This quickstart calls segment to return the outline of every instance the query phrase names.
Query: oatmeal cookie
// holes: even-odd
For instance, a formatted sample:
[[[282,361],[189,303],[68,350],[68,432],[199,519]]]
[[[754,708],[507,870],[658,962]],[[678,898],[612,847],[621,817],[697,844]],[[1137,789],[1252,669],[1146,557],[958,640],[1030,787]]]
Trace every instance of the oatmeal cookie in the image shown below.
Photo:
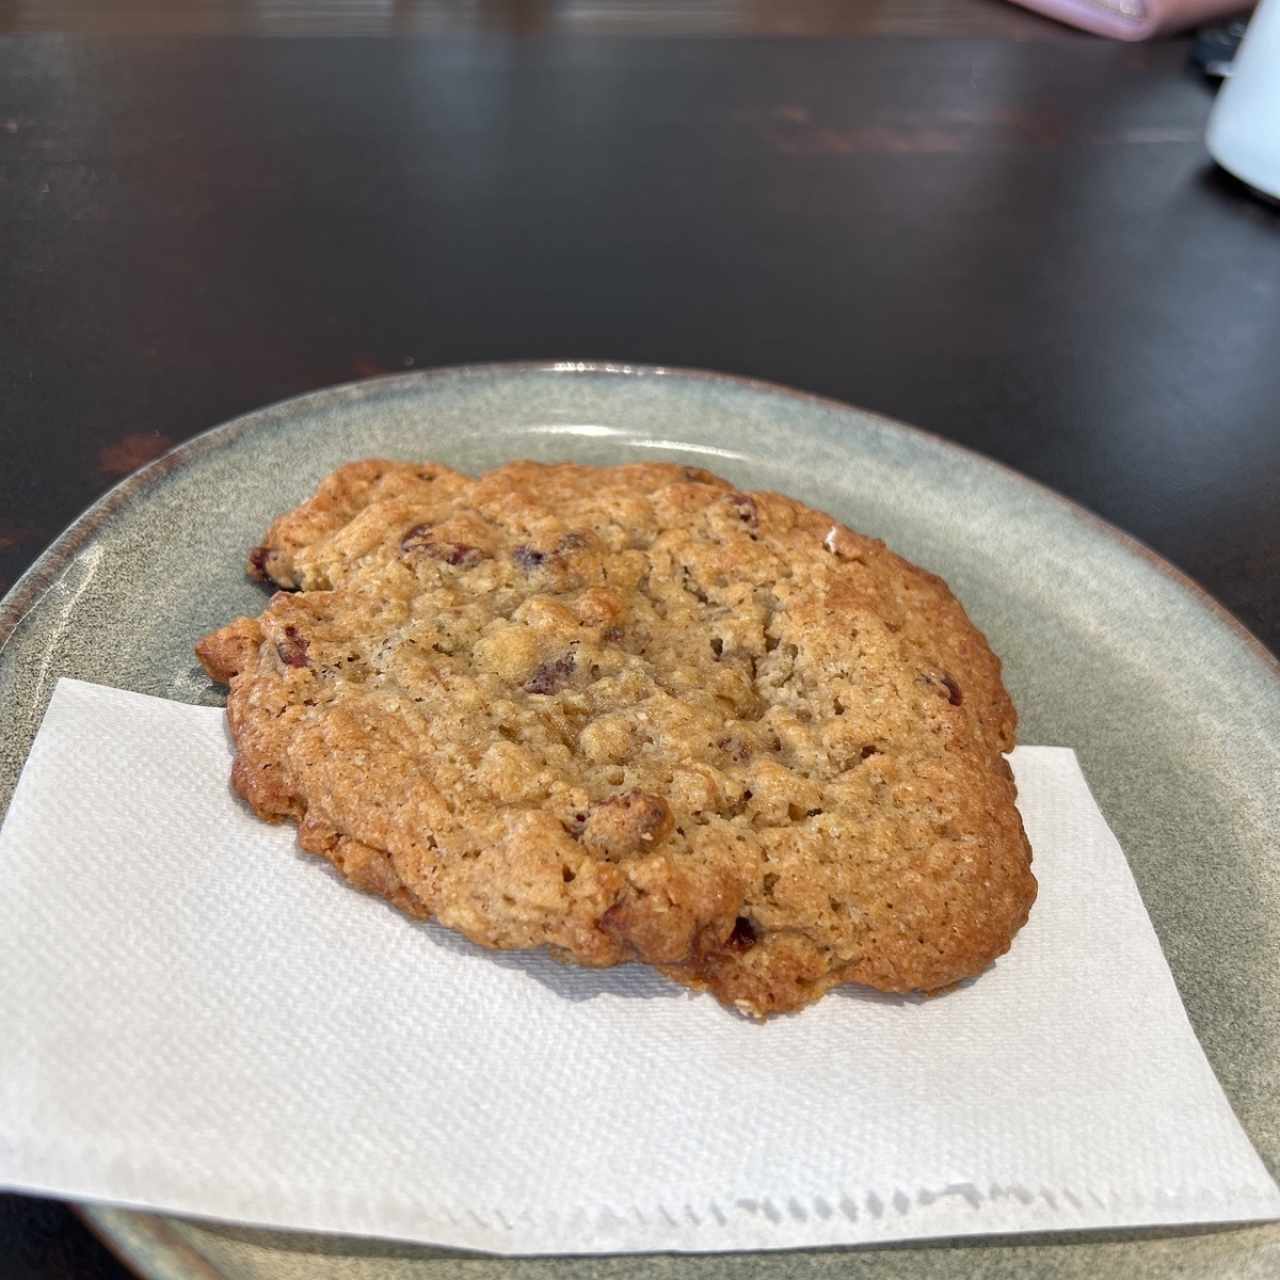
[[[660,463],[603,468],[518,462],[473,478],[433,465],[364,460],[338,469],[305,504],[275,521],[248,571],[278,588],[260,618],[241,618],[200,641],[196,652],[212,678],[228,684],[236,789],[262,819],[295,821],[303,849],[328,859],[355,885],[492,948],[542,948],[589,967],[638,960],[757,1017],[801,1007],[842,982],[898,992],[938,989],[981,971],[1009,947],[1037,892],[1004,753],[1014,746],[1015,716],[996,658],[943,582],[821,513],[773,492],[743,492],[703,470]]]

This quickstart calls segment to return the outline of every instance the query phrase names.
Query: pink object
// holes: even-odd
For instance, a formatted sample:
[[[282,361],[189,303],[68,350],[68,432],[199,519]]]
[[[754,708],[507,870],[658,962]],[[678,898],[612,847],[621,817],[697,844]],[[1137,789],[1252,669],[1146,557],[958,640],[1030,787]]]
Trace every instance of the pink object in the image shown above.
[[[1013,0],[1022,6],[1063,22],[1112,38],[1135,41],[1187,28],[1253,7],[1245,0]]]

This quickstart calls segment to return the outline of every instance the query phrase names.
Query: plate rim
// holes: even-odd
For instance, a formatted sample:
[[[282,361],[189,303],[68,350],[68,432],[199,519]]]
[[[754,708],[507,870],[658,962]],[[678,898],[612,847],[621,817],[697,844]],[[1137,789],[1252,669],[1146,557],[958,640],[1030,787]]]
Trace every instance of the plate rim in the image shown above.
[[[119,1206],[72,1201],[66,1203],[74,1216],[120,1265],[142,1280],[226,1280],[226,1276],[182,1241],[167,1224],[162,1216],[145,1210],[130,1210]]]

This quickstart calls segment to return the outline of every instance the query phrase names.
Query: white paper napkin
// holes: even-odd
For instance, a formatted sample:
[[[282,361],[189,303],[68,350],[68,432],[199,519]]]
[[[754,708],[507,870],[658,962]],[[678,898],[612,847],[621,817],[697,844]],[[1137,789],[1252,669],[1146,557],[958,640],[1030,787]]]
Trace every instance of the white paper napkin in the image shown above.
[[[1020,748],[1012,758],[1041,888],[1031,919],[1007,956],[978,980],[934,1000],[836,993],[802,1014],[755,1025],[638,967],[588,973],[529,954],[489,953],[346,888],[324,864],[297,852],[292,828],[260,824],[228,792],[229,749],[221,713],[65,680],[60,682],[0,836],[0,1185],[286,1228],[378,1235],[504,1252],[753,1249],[1126,1225],[1249,1220],[1280,1216],[1280,1194],[1241,1129],[1192,1032],[1129,870],[1068,749]]]

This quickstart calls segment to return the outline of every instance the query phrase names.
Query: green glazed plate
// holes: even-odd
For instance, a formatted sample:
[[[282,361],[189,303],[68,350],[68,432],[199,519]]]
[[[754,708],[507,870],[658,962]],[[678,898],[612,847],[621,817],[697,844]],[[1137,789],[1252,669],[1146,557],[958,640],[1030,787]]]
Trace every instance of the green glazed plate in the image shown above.
[[[432,458],[471,471],[520,457],[606,462],[655,457],[698,462],[748,487],[777,489],[828,511],[946,577],[1003,659],[1025,742],[1074,746],[1099,804],[1125,849],[1197,1033],[1242,1122],[1274,1176],[1280,1171],[1280,787],[1280,668],[1264,648],[1188,580],[1125,535],[1024,478],[941,440],[858,410],[772,386],[701,373],[607,364],[476,366],[394,377],[318,392],[245,416],[190,441],[125,481],[72,525],[0,604],[0,806],[6,805],[55,680],[62,674],[194,703],[217,700],[192,658],[192,641],[235,614],[260,610],[263,594],[242,576],[243,557],[275,514],[297,503],[336,465],[358,457]],[[603,1280],[634,1276],[727,1280],[841,1277],[1102,1277],[1280,1275],[1280,1227],[1097,1234],[764,1254],[503,1259],[399,1244],[271,1232],[98,1206],[82,1209],[89,1223],[144,1276],[177,1280]]]

